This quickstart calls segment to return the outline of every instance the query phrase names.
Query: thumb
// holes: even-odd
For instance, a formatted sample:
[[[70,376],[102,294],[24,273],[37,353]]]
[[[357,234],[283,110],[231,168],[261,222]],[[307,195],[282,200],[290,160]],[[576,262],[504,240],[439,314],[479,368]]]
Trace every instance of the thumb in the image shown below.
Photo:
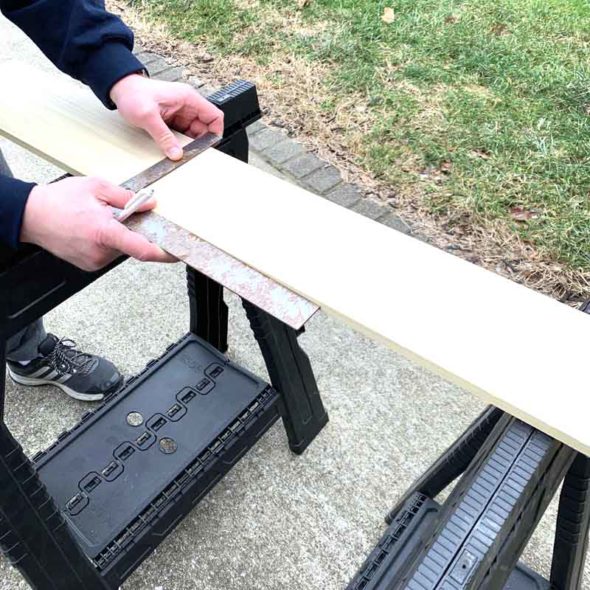
[[[181,160],[183,151],[176,138],[168,126],[162,118],[159,112],[152,112],[145,120],[142,126],[154,140],[166,156],[173,160]]]

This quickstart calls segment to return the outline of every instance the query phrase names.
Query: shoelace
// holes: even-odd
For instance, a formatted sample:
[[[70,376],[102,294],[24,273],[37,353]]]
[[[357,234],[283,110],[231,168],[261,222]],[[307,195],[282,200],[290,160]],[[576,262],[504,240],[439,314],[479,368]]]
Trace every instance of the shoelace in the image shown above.
[[[92,367],[92,363],[93,359],[92,355],[77,350],[75,342],[70,339],[62,338],[56,344],[53,350],[49,355],[49,361],[56,369],[61,370],[65,367],[74,369],[76,373],[87,374]]]

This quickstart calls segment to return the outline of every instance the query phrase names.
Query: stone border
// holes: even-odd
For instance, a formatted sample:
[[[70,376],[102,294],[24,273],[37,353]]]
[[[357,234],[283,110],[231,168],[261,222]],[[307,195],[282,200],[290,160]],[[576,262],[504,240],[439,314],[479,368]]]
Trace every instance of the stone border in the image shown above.
[[[364,196],[357,186],[343,181],[340,171],[334,166],[326,162],[307,150],[302,145],[285,134],[259,121],[251,125],[247,130],[250,142],[250,149],[270,165],[295,183],[329,200],[394,229],[409,235],[412,231],[409,225],[387,205]],[[147,68],[153,78],[168,81],[187,81],[205,94],[213,93],[213,89],[207,88],[204,83],[193,77],[187,78],[183,67],[172,63],[162,56],[154,53],[142,51],[138,47],[137,56]]]

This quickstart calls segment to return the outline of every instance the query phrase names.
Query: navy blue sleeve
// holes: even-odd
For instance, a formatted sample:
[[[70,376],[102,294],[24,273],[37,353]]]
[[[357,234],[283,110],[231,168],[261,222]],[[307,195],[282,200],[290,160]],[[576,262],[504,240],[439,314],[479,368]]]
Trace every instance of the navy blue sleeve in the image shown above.
[[[30,192],[35,185],[31,183],[27,183],[4,175],[0,175],[0,242],[17,249],[20,241],[20,233],[24,211]]]
[[[27,34],[43,52],[59,69],[89,86],[106,107],[113,109],[114,105],[108,96],[113,85],[128,74],[142,70],[143,66],[132,53],[133,43],[133,35],[129,28],[116,16],[106,11],[103,0],[0,0],[0,11]]]
[[[107,108],[116,108],[109,97],[110,90],[115,83],[127,75],[145,69],[133,54],[133,34],[118,17],[106,11],[103,0],[0,0],[0,11],[27,34],[53,63],[62,71],[88,85]],[[34,185],[0,175],[0,241],[14,248],[18,247],[23,215],[27,200]]]

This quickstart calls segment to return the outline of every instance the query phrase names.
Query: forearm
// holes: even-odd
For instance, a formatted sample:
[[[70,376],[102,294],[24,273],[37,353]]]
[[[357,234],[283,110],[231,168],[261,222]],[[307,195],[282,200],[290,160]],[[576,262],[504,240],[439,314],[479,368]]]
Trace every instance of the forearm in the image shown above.
[[[28,183],[0,174],[0,242],[14,248],[18,247],[20,240],[20,235],[24,211],[27,201],[32,189],[36,185]]]
[[[131,73],[141,70],[144,66],[132,55],[133,35],[129,28],[117,17],[105,10],[103,0],[0,0],[0,9],[4,15],[24,31],[59,69],[89,86],[103,103],[110,108],[114,107],[109,98],[110,89],[118,80]]]

